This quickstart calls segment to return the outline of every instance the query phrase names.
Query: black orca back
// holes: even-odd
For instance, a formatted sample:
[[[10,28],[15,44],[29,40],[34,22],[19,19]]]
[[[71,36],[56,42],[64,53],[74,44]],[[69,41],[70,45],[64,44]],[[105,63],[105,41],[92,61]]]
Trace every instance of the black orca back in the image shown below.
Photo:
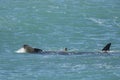
[[[104,51],[109,51],[110,49],[111,43],[109,43],[101,50]]]
[[[37,48],[34,48],[34,51],[35,53],[42,52],[42,50]]]

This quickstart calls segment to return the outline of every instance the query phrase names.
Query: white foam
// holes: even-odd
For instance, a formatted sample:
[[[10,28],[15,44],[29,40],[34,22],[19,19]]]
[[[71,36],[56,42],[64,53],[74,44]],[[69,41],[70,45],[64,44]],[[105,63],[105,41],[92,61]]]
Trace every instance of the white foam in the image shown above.
[[[14,52],[19,53],[26,53],[25,49],[23,48],[21,48],[16,51]]]

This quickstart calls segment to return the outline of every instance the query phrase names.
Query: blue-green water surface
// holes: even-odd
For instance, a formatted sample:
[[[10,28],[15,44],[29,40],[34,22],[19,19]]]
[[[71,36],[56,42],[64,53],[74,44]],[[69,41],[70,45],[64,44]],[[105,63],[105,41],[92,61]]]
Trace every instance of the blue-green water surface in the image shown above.
[[[88,51],[96,52],[101,50],[104,46],[106,44],[110,42],[112,43],[111,50],[116,51],[120,51],[120,0],[0,0],[0,57],[0,80],[120,80],[120,53],[114,54],[94,54],[72,55],[45,55],[23,54],[19,54],[15,52],[18,49],[24,44],[28,44],[32,46],[40,48],[44,50],[61,50],[67,47],[71,51],[83,51],[90,52]]]

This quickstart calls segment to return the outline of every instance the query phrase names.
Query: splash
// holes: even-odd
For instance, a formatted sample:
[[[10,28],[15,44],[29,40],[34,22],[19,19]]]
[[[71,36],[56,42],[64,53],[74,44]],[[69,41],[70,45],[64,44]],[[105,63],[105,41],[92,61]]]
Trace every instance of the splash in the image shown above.
[[[26,53],[25,49],[23,48],[21,48],[16,51],[14,52],[19,53]]]

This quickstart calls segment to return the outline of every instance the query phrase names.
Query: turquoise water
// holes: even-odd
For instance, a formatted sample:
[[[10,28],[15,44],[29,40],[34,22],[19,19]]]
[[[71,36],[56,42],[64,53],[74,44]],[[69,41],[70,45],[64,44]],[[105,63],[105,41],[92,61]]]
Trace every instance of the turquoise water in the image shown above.
[[[24,44],[28,44],[35,47],[38,47],[44,50],[60,50],[66,47],[73,51],[88,51],[96,52],[102,49],[105,44],[109,42],[112,42],[111,50],[118,51],[120,50],[120,6],[120,0],[0,0],[0,42],[1,46],[0,47],[0,80],[57,80],[120,80],[120,54],[100,55],[102,54],[69,55],[70,56],[58,55],[43,55],[21,54],[15,53],[16,50],[20,48]]]

